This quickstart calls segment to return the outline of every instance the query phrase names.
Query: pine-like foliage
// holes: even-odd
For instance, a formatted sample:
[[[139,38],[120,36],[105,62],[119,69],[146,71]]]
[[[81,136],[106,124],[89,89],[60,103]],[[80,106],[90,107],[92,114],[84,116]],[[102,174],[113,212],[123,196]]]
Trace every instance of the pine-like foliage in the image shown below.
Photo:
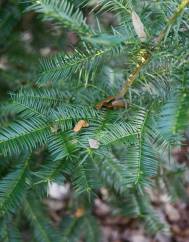
[[[74,32],[77,37],[78,44],[70,53],[62,50],[58,53],[41,59],[37,74],[32,76],[30,83],[20,90],[11,92],[9,101],[0,107],[1,112],[0,123],[0,155],[2,168],[0,186],[0,241],[23,241],[16,227],[10,235],[10,228],[14,226],[16,216],[23,215],[28,222],[34,241],[44,242],[77,241],[82,237],[91,242],[98,242],[98,223],[92,214],[94,200],[103,185],[109,192],[109,203],[124,215],[141,219],[150,233],[155,234],[160,230],[168,229],[153,211],[148,193],[153,188],[160,189],[164,188],[164,192],[175,198],[176,187],[183,183],[183,168],[173,160],[172,150],[182,144],[183,134],[188,127],[189,113],[189,74],[188,70],[189,44],[189,0],[151,1],[101,0],[93,7],[92,15],[97,17],[93,26],[88,24],[89,20],[84,15],[84,8],[91,7],[91,1],[47,0],[27,0],[27,11],[34,11],[46,21],[61,29]],[[71,183],[75,199],[71,213],[61,222],[60,227],[55,229],[44,215],[43,205],[40,199],[47,196],[48,184],[60,181]],[[104,28],[101,15],[106,11],[114,14],[117,23],[108,28]],[[73,211],[81,206],[83,210],[82,216],[75,216]]]

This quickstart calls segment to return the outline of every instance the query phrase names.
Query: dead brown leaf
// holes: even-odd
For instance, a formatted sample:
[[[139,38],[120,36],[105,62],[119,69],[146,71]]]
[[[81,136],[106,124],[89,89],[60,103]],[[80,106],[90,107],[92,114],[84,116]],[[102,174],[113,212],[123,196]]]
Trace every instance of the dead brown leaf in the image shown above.
[[[89,127],[89,123],[87,121],[83,120],[79,120],[76,124],[73,130],[73,131],[77,133],[78,132],[83,128]]]
[[[133,26],[137,35],[142,42],[146,40],[147,36],[144,29],[144,26],[140,18],[136,12],[134,11],[132,11],[132,20]]]

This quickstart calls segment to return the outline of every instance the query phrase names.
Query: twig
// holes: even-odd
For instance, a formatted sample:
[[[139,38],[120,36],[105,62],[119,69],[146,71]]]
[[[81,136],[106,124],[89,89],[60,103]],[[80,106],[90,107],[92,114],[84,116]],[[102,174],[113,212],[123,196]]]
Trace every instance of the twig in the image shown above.
[[[143,67],[149,60],[151,56],[151,54],[146,51],[142,51],[144,52],[141,56],[141,50],[140,53],[140,58],[139,62],[140,61],[136,66],[132,73],[129,76],[127,80],[124,84],[120,91],[119,92],[116,96],[116,99],[121,97],[125,97],[124,96],[127,92],[129,88],[132,84],[140,72]]]

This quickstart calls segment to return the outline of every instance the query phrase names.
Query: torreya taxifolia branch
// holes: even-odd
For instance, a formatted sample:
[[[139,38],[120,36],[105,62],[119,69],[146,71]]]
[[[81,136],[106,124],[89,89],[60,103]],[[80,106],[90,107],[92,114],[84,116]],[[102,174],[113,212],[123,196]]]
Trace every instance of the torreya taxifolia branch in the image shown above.
[[[100,222],[104,217],[111,218],[114,213],[116,218],[125,220],[123,228],[124,234],[129,221],[135,220],[137,224],[144,223],[143,229],[147,240],[158,233],[171,232],[174,225],[171,220],[162,220],[157,211],[161,210],[164,217],[168,216],[162,203],[154,207],[154,199],[162,193],[172,201],[186,201],[187,192],[186,167],[182,165],[187,162],[188,137],[184,136],[189,126],[189,112],[188,67],[187,63],[189,42],[188,33],[189,0],[150,1],[142,0],[134,1],[136,9],[132,9],[130,0],[99,0],[98,11],[88,12],[96,5],[96,1],[76,0],[31,0],[25,5],[30,12],[22,14],[24,5],[11,0],[7,0],[3,7],[0,17],[3,21],[0,34],[0,46],[7,50],[0,61],[1,84],[0,123],[0,154],[1,160],[0,179],[0,241],[23,241],[26,234],[29,241],[43,242],[73,241],[100,242],[102,239]],[[122,89],[117,86],[126,70],[125,63],[129,64],[128,74]],[[124,98],[128,90],[132,93],[132,101],[130,105]],[[104,204],[108,208],[102,217],[99,208]],[[145,24],[144,25],[137,12],[145,14]],[[47,22],[35,21],[35,17],[41,16]],[[39,70],[36,61],[40,55],[42,58]],[[147,29],[152,31],[148,40]],[[85,15],[91,24],[89,26],[85,20]],[[78,41],[75,36],[82,37],[82,41]],[[101,9],[107,13],[101,16]],[[175,235],[170,233],[170,240]],[[98,99],[100,102],[93,108]],[[119,16],[114,24],[115,16]],[[11,100],[6,97],[10,93]],[[54,199],[58,203],[54,207]],[[128,49],[130,54],[124,54]],[[182,224],[182,217],[178,221]],[[33,16],[33,11],[38,13]]]
[[[132,72],[129,76],[127,80],[123,85],[121,89],[116,96],[115,99],[118,99],[125,96],[125,95],[134,81],[137,77],[144,65],[149,62],[150,59],[152,55],[146,50],[141,50],[139,54],[140,58],[139,62],[136,66]],[[189,0],[183,0],[178,7],[177,10],[169,20],[165,28],[161,31],[159,35],[156,39],[156,43],[152,50],[152,51],[156,49],[160,44],[162,40],[163,40],[171,26],[175,23],[177,19],[180,15],[187,5],[189,5]]]

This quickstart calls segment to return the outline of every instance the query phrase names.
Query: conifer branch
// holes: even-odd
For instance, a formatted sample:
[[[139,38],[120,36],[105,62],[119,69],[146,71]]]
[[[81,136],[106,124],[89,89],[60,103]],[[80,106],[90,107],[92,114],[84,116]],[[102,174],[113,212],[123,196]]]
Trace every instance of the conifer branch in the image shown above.
[[[25,205],[25,212],[27,217],[31,223],[33,228],[35,237],[37,241],[46,242],[51,242],[53,241],[50,236],[49,230],[50,228],[45,224],[44,223],[44,217],[42,217],[41,213],[40,215],[41,211],[36,210],[36,207],[32,206],[32,205],[31,201],[25,199],[24,203]]]
[[[17,167],[17,169],[11,173],[10,173],[3,179],[2,180],[0,184],[0,213],[1,215],[9,211],[11,211],[22,202],[23,195],[26,188],[26,184],[25,183],[27,175],[28,164],[29,162],[29,157],[24,163],[22,166]]]
[[[150,233],[155,234],[164,227],[151,206],[151,192],[155,187],[155,195],[161,193],[161,188],[171,198],[182,198],[185,191],[184,167],[178,161],[176,166],[175,146],[182,145],[184,131],[188,126],[189,114],[188,69],[187,62],[189,41],[187,37],[189,0],[152,1],[147,4],[146,0],[133,2],[136,12],[134,11],[130,0],[99,0],[102,11],[109,11],[117,16],[115,25],[112,29],[100,18],[95,21],[91,18],[91,28],[87,23],[83,13],[77,9],[82,6],[86,15],[90,8],[83,6],[86,0],[31,0],[31,8],[53,24],[41,26],[38,20],[36,31],[32,31],[32,41],[25,40],[32,48],[32,56],[40,53],[46,55],[41,49],[43,32],[39,31],[49,26],[53,30],[57,30],[54,24],[75,32],[78,43],[73,42],[75,52],[61,53],[44,59],[38,82],[43,85],[40,88],[32,82],[31,72],[23,76],[12,70],[14,60],[19,70],[25,69],[20,60],[33,64],[28,55],[24,58],[25,47],[21,39],[21,50],[14,46],[21,34],[15,33],[12,43],[6,47],[9,53],[5,55],[7,70],[0,68],[1,73],[9,72],[16,79],[14,87],[11,76],[11,104],[3,95],[0,107],[0,153],[2,161],[0,188],[0,240],[21,241],[19,231],[12,231],[12,227],[22,228],[22,218],[27,219],[27,228],[31,230],[29,240],[42,242],[61,241],[75,241],[81,238],[87,242],[98,242],[98,226],[94,226],[96,219],[92,215],[95,194],[113,210],[111,215],[120,213],[124,216],[142,219]],[[65,216],[60,222],[58,227],[52,226],[51,219],[45,215],[44,204],[38,201],[48,196],[54,198],[48,185],[52,182],[61,185],[69,183],[70,189],[65,191]],[[50,54],[62,49],[62,44],[66,43],[64,50],[67,50],[67,41],[73,37],[58,31],[56,35],[43,35],[48,38]],[[117,83],[123,83],[125,68],[129,59],[134,61],[129,68],[128,79],[121,90],[117,87]],[[132,88],[132,100],[129,108],[123,97]],[[13,94],[12,90],[18,90],[18,80],[24,80],[22,90]],[[137,14],[138,10],[144,14],[142,20]],[[147,40],[147,28],[152,33]],[[9,89],[8,76],[4,75],[5,79]],[[106,111],[96,111],[106,107]],[[94,104],[103,98],[93,109]],[[105,186],[106,194],[101,188]],[[51,206],[48,201],[48,206],[51,212]],[[7,35],[3,30],[1,35]],[[21,206],[26,209],[22,212]],[[51,37],[56,40],[51,42]],[[27,155],[28,160],[24,161]]]
[[[132,72],[129,76],[127,80],[123,85],[121,89],[116,96],[116,99],[122,97],[124,97],[128,90],[135,80],[142,69],[150,60],[152,55],[146,50],[142,51],[139,52],[140,59],[139,62],[136,66]],[[189,5],[189,0],[182,0],[176,11],[173,15],[168,21],[166,26],[160,33],[156,40],[156,44],[155,45],[152,49],[152,51],[156,49],[160,44],[162,40],[163,40],[171,26],[175,23],[177,19],[180,15],[187,5]]]

